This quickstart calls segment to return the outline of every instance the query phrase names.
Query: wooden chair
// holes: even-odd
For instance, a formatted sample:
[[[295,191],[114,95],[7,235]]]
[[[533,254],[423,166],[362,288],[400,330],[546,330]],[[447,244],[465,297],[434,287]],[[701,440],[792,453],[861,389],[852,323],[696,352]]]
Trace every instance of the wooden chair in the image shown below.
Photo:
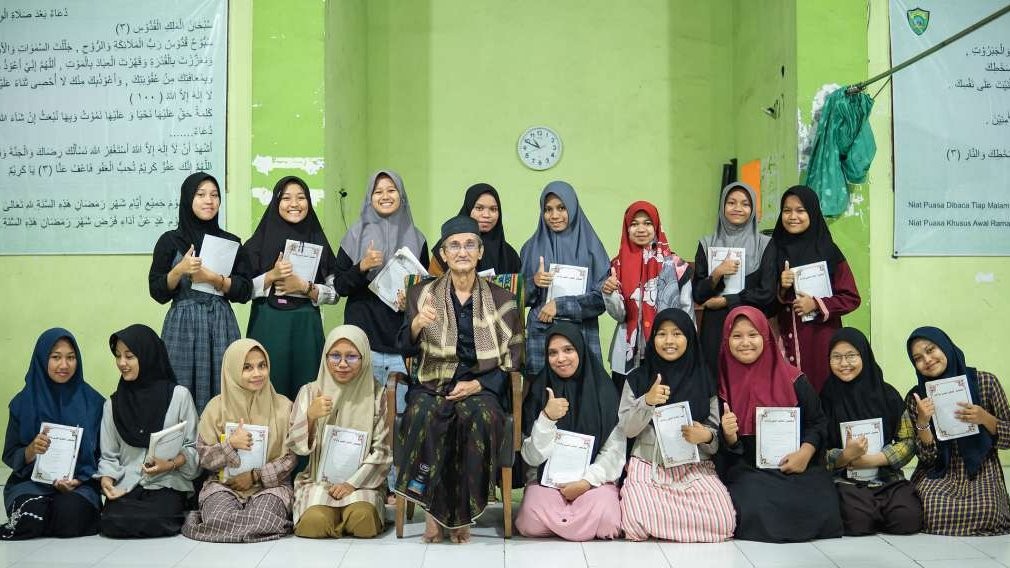
[[[511,404],[511,409],[506,408],[504,432],[505,432],[499,452],[500,476],[501,481],[500,486],[504,520],[504,538],[511,538],[513,531],[511,490],[513,483],[513,467],[516,454],[522,445],[522,404],[524,392],[524,378],[521,371],[509,371],[509,390],[506,403]],[[517,297],[517,308],[522,312],[525,296],[524,279],[521,274],[501,274],[487,279],[511,292]],[[397,538],[402,538],[405,518],[413,519],[415,505],[398,493],[395,498],[395,529]],[[387,423],[390,424],[391,448],[396,415],[396,388],[398,381],[389,380],[386,387],[387,407]],[[407,380],[416,380],[417,362],[408,358],[406,364],[409,376]],[[406,288],[432,280],[415,275],[406,277]],[[516,365],[522,369],[522,360]],[[520,317],[524,328],[526,321]],[[394,451],[394,460],[398,452]]]

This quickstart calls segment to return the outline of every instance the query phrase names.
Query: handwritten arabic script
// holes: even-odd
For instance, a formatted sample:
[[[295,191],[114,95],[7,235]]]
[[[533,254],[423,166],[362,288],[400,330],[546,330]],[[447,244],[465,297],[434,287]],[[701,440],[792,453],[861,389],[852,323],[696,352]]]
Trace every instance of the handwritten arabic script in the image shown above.
[[[223,184],[226,86],[227,1],[187,0],[160,3],[117,0],[95,3],[55,3],[21,0],[0,8],[0,254],[49,253],[148,253],[159,234],[177,224],[178,188],[184,177],[194,171],[209,171]]]

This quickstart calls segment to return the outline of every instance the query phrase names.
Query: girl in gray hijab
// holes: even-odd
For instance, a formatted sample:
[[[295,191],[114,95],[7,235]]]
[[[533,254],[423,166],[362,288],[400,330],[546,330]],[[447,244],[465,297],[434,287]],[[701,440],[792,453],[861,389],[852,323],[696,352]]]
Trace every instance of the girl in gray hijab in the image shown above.
[[[555,320],[574,322],[581,328],[589,351],[602,362],[598,322],[598,317],[605,309],[601,288],[609,272],[610,260],[596,232],[580,207],[576,193],[571,185],[563,181],[553,181],[544,188],[539,201],[541,216],[536,231],[522,247],[520,256],[527,289],[526,305],[531,307],[527,319],[526,376],[536,376],[544,365],[545,332]],[[553,275],[550,270],[552,264],[562,264],[588,268],[588,277],[585,294],[548,300],[548,294]]]
[[[700,330],[700,340],[705,359],[711,369],[716,369],[721,341],[723,323],[729,311],[736,306],[745,305],[757,308],[769,316],[773,313],[777,278],[774,254],[765,254],[771,239],[759,232],[756,211],[757,202],[754,190],[744,182],[734,182],[723,188],[719,203],[716,231],[700,240],[695,259],[693,283],[693,300],[703,308]],[[714,247],[741,248],[745,250],[742,265],[738,260],[728,259],[714,266],[709,265],[709,250]],[[745,271],[744,288],[737,293],[725,294],[726,279],[740,270]]]

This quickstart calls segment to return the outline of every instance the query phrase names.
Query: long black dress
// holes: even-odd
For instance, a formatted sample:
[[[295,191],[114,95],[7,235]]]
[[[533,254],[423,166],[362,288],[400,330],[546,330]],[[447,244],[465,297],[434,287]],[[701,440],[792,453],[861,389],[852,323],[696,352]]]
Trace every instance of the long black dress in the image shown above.
[[[794,382],[801,422],[800,442],[813,444],[817,450],[804,472],[799,474],[785,474],[776,469],[757,469],[755,465],[756,436],[740,436],[736,446],[724,449],[727,465],[723,477],[737,513],[736,539],[778,543],[807,541],[815,539],[841,537],[843,533],[838,497],[831,475],[820,461],[826,436],[827,419],[821,409],[818,395],[803,375]]]

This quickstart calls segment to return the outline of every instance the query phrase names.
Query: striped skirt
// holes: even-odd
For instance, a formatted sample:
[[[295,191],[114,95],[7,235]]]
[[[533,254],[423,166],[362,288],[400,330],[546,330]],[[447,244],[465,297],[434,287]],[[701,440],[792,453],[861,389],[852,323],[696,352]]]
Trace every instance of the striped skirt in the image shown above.
[[[736,515],[729,493],[718,477],[711,461],[683,465],[671,468],[657,467],[654,480],[652,463],[631,456],[627,469],[627,475],[621,493],[622,528],[628,540],[642,541],[652,537],[680,542],[720,542],[732,537],[735,529]]]

